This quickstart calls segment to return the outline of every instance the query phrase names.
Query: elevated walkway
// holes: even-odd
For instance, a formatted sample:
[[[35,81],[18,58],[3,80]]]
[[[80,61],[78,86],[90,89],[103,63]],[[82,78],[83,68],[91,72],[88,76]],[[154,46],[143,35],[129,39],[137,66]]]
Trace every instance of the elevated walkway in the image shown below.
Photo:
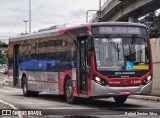
[[[137,18],[142,16],[152,11],[154,11],[160,8],[160,0],[107,0],[105,4],[101,7],[101,13],[97,12],[93,17],[90,22],[99,22],[114,21],[135,22],[135,21]]]

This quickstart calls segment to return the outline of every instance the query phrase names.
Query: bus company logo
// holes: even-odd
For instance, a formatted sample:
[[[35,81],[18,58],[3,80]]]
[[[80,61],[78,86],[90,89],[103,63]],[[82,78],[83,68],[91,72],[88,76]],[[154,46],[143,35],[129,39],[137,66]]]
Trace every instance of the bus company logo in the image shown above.
[[[115,72],[115,75],[119,75],[119,72]]]
[[[64,75],[62,71],[60,74],[60,79],[63,79],[64,77]]]
[[[118,75],[132,75],[136,73],[134,72],[116,72],[113,74]]]
[[[127,83],[127,80],[122,81],[124,82],[124,85],[127,85],[128,81]]]

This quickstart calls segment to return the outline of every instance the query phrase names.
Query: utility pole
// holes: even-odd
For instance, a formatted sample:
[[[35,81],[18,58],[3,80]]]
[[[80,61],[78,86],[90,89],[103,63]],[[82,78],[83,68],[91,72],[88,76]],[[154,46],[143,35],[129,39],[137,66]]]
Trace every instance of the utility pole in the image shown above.
[[[27,35],[27,22],[30,20],[23,20],[24,24],[25,22],[25,27],[26,33]]]
[[[31,33],[31,0],[29,0],[29,33]]]

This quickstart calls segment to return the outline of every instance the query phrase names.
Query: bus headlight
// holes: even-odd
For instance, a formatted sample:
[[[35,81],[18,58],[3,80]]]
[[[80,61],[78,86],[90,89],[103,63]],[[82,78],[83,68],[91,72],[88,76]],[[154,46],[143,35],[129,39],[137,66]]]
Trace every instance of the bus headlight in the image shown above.
[[[152,80],[152,76],[150,75],[145,79],[144,80],[142,83],[142,85],[146,85],[147,84]]]
[[[95,80],[98,82],[100,82],[100,78],[99,77],[95,77]]]
[[[103,86],[106,86],[107,84],[108,83],[104,80],[98,77],[95,77],[94,80],[95,82]]]
[[[148,76],[147,79],[147,81],[151,81],[152,77],[153,76]]]

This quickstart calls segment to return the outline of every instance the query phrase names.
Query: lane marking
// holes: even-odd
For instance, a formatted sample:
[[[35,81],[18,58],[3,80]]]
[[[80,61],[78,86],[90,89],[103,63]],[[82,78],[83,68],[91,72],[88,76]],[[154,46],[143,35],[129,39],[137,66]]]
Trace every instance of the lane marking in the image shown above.
[[[11,104],[5,101],[0,99],[0,102],[4,104],[9,106],[15,110],[18,110],[18,108]],[[23,116],[18,114],[18,117],[21,118],[25,118]]]

